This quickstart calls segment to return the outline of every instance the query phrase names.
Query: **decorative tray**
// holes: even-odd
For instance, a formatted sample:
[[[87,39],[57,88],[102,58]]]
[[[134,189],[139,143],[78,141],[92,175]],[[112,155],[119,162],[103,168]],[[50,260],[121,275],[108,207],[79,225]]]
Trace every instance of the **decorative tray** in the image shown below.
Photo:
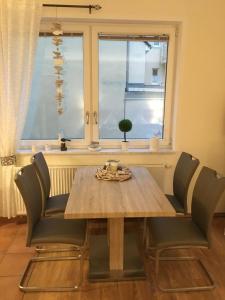
[[[129,168],[119,166],[117,170],[113,170],[109,167],[108,166],[104,166],[97,169],[96,174],[97,179],[101,180],[112,181],[124,181],[129,179],[132,177],[132,173]]]

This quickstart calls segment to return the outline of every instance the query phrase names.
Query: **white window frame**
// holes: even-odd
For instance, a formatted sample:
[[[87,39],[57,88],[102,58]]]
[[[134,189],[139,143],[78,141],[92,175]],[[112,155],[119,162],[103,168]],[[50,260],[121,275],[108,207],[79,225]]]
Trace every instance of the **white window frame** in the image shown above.
[[[171,145],[172,137],[172,111],[175,70],[175,52],[176,44],[175,37],[176,27],[172,25],[137,24],[118,24],[96,23],[88,23],[60,22],[62,25],[63,31],[67,33],[83,33],[84,65],[84,139],[74,139],[70,142],[70,146],[76,148],[86,148],[90,141],[94,140],[99,141],[101,146],[104,148],[115,148],[120,147],[121,140],[105,139],[99,139],[99,135],[98,124],[95,124],[94,112],[97,112],[97,118],[98,116],[99,87],[98,66],[99,59],[98,40],[98,34],[101,33],[107,34],[136,35],[161,35],[165,34],[169,36],[166,83],[166,88],[164,110],[164,137],[160,142],[160,146],[167,146]],[[20,145],[23,147],[35,145],[59,145],[59,140],[21,140]],[[149,143],[149,139],[132,139],[130,142],[131,147],[136,148],[146,147]],[[46,22],[40,25],[42,26],[40,32],[52,32],[52,22]],[[86,113],[89,112],[89,124],[86,123]]]
[[[171,112],[172,114],[173,92],[174,81],[175,61],[175,33],[176,31],[175,26],[170,25],[166,26],[154,25],[150,24],[140,25],[133,24],[129,25],[119,24],[105,24],[103,25],[97,25],[92,27],[92,91],[93,111],[98,112],[99,90],[98,92],[99,84],[98,80],[99,76],[98,55],[99,55],[98,42],[98,34],[101,33],[108,34],[135,35],[161,35],[165,34],[169,36],[168,49],[167,69],[166,82],[166,89],[164,107],[164,129],[163,134],[164,138],[160,140],[160,145],[165,146],[171,145],[172,136],[171,135],[172,124],[172,119]],[[93,139],[98,140],[103,147],[119,147],[121,140],[99,139],[99,135],[98,124],[93,124]],[[149,143],[149,139],[132,139],[128,142],[130,142],[131,148],[146,147]]]
[[[83,77],[84,75],[83,82],[84,104],[83,117],[84,115],[84,139],[72,139],[69,143],[70,147],[76,147],[85,148],[90,143],[91,137],[91,127],[90,125],[91,117],[89,114],[89,124],[87,124],[86,119],[86,113],[90,113],[91,101],[90,103],[91,96],[90,83],[91,79],[90,72],[91,59],[90,44],[90,26],[83,24],[77,24],[66,22],[60,22],[62,26],[63,31],[67,33],[82,33],[83,35]],[[59,141],[51,139],[52,140],[20,140],[20,148],[29,147],[33,145],[37,146],[41,146],[46,145],[55,146],[59,145]],[[41,23],[40,33],[51,33],[53,25],[49,22]]]

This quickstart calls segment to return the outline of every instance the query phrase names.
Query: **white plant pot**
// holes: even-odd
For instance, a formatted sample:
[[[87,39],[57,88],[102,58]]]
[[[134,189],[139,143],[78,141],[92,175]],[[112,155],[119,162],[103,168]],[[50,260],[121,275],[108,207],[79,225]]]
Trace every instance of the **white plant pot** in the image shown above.
[[[154,137],[150,139],[149,142],[149,147],[151,151],[155,151],[155,152],[159,151],[159,139],[158,137]]]
[[[44,149],[45,147],[45,151],[50,151],[51,150],[51,146],[49,144],[45,144]]]
[[[32,153],[36,153],[37,151],[37,146],[36,145],[32,145],[31,149]]]
[[[124,142],[126,141],[121,141],[121,150],[123,151],[127,151],[129,147],[129,142],[128,141]]]

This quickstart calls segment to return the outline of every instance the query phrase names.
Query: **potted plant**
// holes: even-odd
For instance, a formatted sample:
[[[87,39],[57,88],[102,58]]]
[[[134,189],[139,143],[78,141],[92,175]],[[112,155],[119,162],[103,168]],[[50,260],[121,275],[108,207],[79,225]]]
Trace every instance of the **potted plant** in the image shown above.
[[[132,122],[128,119],[124,119],[120,121],[118,125],[119,125],[119,127],[120,131],[124,133],[124,140],[122,142],[122,150],[125,150],[125,152],[128,148],[128,142],[126,138],[126,133],[130,131],[132,128]]]

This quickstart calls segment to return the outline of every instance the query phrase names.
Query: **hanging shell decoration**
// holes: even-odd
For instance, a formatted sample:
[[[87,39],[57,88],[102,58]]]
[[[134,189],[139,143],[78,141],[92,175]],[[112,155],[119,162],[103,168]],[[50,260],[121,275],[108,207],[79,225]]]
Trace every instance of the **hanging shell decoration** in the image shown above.
[[[64,61],[63,60],[63,56],[61,52],[60,47],[63,43],[63,39],[62,38],[63,32],[61,26],[62,25],[58,23],[54,23],[53,25],[52,34],[53,34],[52,43],[56,46],[56,50],[54,51],[53,52],[53,58],[55,73],[57,77],[55,78],[57,78],[55,82],[56,90],[56,94],[55,98],[57,105],[57,111],[59,115],[63,114],[64,111],[63,106],[63,97],[64,99],[63,90],[63,82],[64,82],[62,78],[63,72],[63,65]]]

